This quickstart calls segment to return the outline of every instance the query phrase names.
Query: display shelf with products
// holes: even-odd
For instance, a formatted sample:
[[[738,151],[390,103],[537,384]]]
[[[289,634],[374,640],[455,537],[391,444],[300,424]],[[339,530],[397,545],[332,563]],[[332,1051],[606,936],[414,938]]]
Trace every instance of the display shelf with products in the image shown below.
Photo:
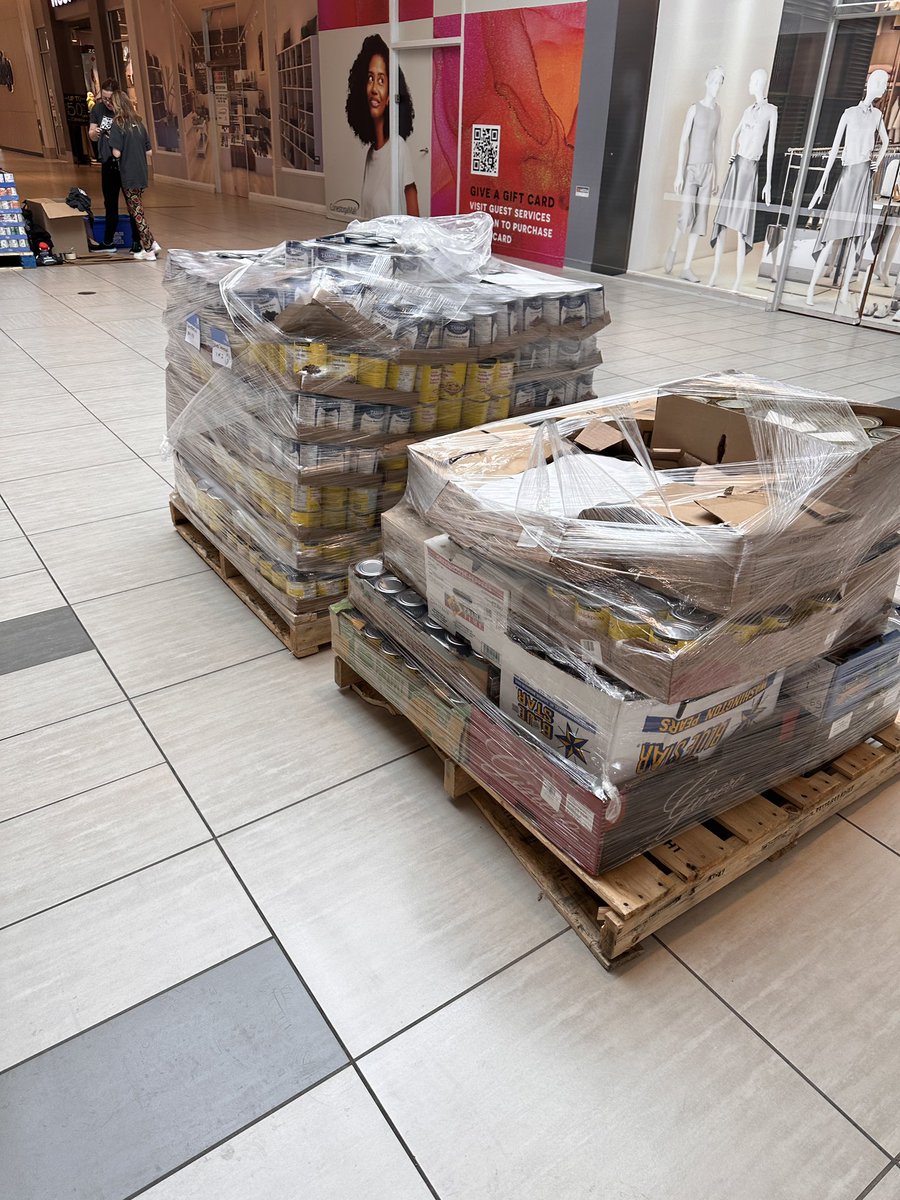
[[[282,50],[277,56],[277,68],[279,96],[280,140],[281,152],[285,165],[297,170],[321,172],[323,167],[318,35],[312,35]]]
[[[0,265],[8,264],[17,265],[26,268],[34,268],[37,264],[29,242],[22,212],[22,205],[13,173],[8,171],[0,171],[0,261]]]

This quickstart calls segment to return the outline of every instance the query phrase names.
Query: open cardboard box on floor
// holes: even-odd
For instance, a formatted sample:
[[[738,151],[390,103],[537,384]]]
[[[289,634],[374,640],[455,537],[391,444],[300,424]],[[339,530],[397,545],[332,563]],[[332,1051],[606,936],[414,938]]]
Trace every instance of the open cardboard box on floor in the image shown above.
[[[713,613],[785,603],[808,589],[811,577],[822,590],[839,586],[851,568],[897,528],[900,493],[900,438],[863,445],[864,452],[836,457],[833,445],[708,403],[708,397],[737,398],[751,386],[739,376],[720,376],[608,401],[595,401],[430,441],[410,450],[410,495],[418,511],[436,528],[512,567],[529,566],[548,576],[589,588],[613,573]],[[534,427],[543,420],[555,421],[561,437],[573,442],[597,418],[606,428],[593,427],[594,446],[614,463],[622,447],[612,415],[626,409],[635,416],[655,467],[670,473],[645,478],[645,492],[623,503],[584,504],[562,516],[532,511],[522,481],[534,481]],[[887,426],[900,427],[900,411],[857,406],[858,415],[875,415]],[[791,389],[770,385],[780,411],[791,412]],[[512,500],[501,506],[491,502],[497,483],[506,480]],[[831,400],[812,398],[823,413],[834,408],[836,425],[847,410]],[[768,460],[756,463],[757,440],[770,446]],[[577,452],[591,459],[599,452],[582,440]],[[565,460],[547,463],[546,472],[563,470]],[[550,441],[545,436],[545,458],[551,458]],[[798,413],[808,400],[798,395]]]
[[[35,223],[47,230],[53,242],[53,252],[65,254],[73,250],[77,256],[85,256],[89,254],[87,231],[87,221],[85,215],[70,207],[62,200],[47,198],[37,198],[26,201],[32,212]]]

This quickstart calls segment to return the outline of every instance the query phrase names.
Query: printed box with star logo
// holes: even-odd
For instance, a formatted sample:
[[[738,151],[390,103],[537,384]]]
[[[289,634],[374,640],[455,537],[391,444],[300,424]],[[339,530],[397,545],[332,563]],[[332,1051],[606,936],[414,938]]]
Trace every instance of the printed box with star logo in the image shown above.
[[[641,778],[677,762],[707,757],[728,737],[764,721],[776,705],[783,677],[782,671],[692,700],[669,704],[640,695],[596,673],[589,683],[531,652],[520,643],[503,636],[500,647],[500,709],[515,722],[538,736],[552,752],[607,782],[617,783],[634,777]]]

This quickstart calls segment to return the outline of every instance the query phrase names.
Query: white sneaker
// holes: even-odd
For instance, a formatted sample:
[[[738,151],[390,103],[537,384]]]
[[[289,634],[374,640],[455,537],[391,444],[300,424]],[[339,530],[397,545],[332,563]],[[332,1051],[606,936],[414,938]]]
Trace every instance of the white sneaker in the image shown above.
[[[156,252],[152,250],[146,251],[141,250],[133,254],[133,260],[140,261],[157,261],[157,256]]]
[[[151,251],[157,254],[163,249],[158,242],[154,240],[151,247]]]

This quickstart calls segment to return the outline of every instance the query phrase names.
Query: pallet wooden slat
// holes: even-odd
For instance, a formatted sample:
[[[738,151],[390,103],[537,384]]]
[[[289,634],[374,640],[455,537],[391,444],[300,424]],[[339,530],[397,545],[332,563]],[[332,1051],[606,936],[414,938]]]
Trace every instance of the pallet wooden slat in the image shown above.
[[[784,806],[760,794],[596,877],[583,870],[516,809],[479,782],[471,764],[461,767],[445,751],[439,751],[451,795],[461,795],[463,783],[475,781],[468,794],[596,958],[609,969],[631,959],[646,937],[763,862],[788,851],[807,831],[900,773],[900,724],[893,724],[873,735],[880,746],[865,742],[807,776],[787,780],[770,791],[786,800]],[[356,671],[336,665],[336,678],[350,681]]]
[[[316,653],[322,648],[331,644],[330,618],[327,609],[288,616],[279,613],[243,573],[240,565],[231,558],[225,548],[217,542],[211,531],[201,528],[177,495],[170,498],[170,514],[175,531],[274,635],[299,659]]]

